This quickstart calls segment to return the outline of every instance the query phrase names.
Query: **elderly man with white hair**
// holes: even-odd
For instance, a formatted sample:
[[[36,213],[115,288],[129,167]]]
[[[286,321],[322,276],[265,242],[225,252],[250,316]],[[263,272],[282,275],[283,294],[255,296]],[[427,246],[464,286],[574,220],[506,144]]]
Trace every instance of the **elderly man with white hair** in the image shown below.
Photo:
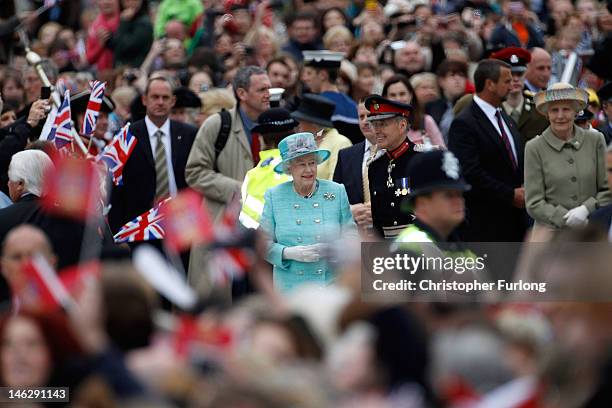
[[[53,163],[47,154],[39,150],[24,150],[13,155],[9,167],[8,172],[9,182],[8,180],[9,195],[14,204],[0,210],[0,241],[2,241],[8,232],[17,225],[26,223],[38,225],[42,220],[42,215],[38,199],[41,196],[43,177],[46,171],[53,167]]]
[[[25,224],[33,225],[41,229],[48,237],[58,258],[58,268],[60,269],[78,262],[81,250],[84,226],[78,222],[68,219],[45,213],[40,204],[40,199],[43,189],[43,181],[45,173],[53,167],[53,163],[47,154],[39,150],[32,149],[19,152],[13,155],[8,169],[9,183],[8,181],[9,194],[14,204],[0,210],[0,242],[4,241],[10,231],[16,227]]]

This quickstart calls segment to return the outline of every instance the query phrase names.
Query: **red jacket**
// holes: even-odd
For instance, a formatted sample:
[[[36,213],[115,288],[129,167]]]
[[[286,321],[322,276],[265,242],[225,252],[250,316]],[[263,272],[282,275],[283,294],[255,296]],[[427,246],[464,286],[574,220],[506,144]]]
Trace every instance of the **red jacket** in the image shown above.
[[[100,43],[96,35],[98,30],[105,29],[114,34],[118,28],[120,20],[120,16],[118,13],[111,17],[106,17],[101,14],[96,17],[88,31],[86,45],[86,54],[88,63],[96,66],[98,71],[102,71],[113,68],[113,61],[114,59],[113,50]]]

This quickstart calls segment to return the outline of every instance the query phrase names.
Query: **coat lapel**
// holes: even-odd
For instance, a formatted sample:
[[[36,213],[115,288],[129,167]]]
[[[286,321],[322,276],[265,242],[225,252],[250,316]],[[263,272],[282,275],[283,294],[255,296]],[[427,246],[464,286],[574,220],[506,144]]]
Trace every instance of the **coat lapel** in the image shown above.
[[[355,162],[348,163],[350,168],[353,169],[355,178],[361,186],[363,183],[363,174],[361,165],[363,161],[363,157],[365,149],[365,141],[357,144],[353,150],[353,156],[351,159]],[[355,165],[357,163],[361,164],[359,166]]]
[[[231,130],[239,141],[242,146],[249,155],[251,155],[251,148],[246,131],[243,126],[242,120],[239,113],[239,108],[236,106],[232,120]]]
[[[183,136],[181,134],[176,122],[170,120],[170,129],[171,151],[171,157],[172,161],[173,169],[176,169],[177,165],[178,155],[178,151],[182,143]]]
[[[509,166],[512,167],[512,163],[505,146],[497,130],[486,115],[474,101],[472,107],[473,111],[476,121],[484,132],[498,147],[502,153],[501,155]],[[505,113],[501,113],[504,115],[504,120],[506,120],[508,125],[509,124],[506,118]]]
[[[155,164],[153,156],[152,149],[150,141],[150,137],[144,119],[133,124],[133,134],[138,138],[138,144],[141,145],[146,159],[153,168],[155,168]],[[141,136],[139,137],[135,135]]]

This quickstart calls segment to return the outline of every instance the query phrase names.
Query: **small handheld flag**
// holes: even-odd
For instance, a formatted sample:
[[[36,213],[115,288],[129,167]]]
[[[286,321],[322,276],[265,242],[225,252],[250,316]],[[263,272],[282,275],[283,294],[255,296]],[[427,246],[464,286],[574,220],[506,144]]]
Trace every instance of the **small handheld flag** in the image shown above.
[[[125,224],[114,236],[114,242],[119,243],[145,241],[157,239],[163,239],[165,235],[165,231],[161,223],[164,217],[162,210],[162,208],[171,198],[167,198],[159,203],[153,208],[137,217],[133,220]]]
[[[56,115],[54,124],[48,140],[54,140],[56,147],[59,150],[73,141],[70,102],[70,90],[65,91],[64,98]]]
[[[103,100],[106,83],[95,80],[90,82],[91,91],[85,114],[81,130],[81,134],[85,136],[91,135],[95,130]]]
[[[105,163],[112,176],[114,184],[118,185],[122,184],[122,171],[136,145],[137,140],[132,134],[129,129],[131,123],[127,123],[106,147],[96,159],[96,161],[101,161]]]

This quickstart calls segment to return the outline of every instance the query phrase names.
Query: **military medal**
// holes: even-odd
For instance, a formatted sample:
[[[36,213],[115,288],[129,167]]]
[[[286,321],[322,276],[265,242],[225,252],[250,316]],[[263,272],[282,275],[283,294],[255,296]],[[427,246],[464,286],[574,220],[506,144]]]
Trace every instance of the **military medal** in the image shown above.
[[[409,179],[406,177],[402,178],[399,181],[401,188],[401,195],[403,196],[407,195],[410,191],[409,184]]]

